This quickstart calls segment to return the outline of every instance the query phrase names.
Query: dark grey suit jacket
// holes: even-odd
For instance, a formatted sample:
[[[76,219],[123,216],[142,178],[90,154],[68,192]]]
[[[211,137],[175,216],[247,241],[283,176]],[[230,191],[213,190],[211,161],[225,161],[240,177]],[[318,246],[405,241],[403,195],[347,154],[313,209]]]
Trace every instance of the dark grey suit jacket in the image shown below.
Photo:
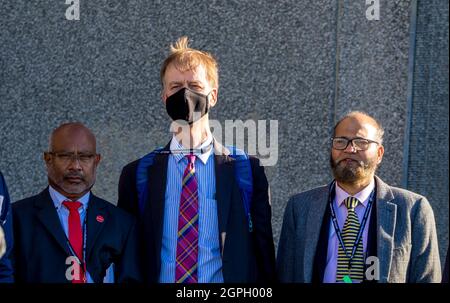
[[[377,254],[380,264],[379,272],[380,276],[379,282],[390,283],[441,282],[441,271],[434,215],[431,206],[425,197],[409,191],[387,185],[379,178],[375,176],[376,186]],[[328,203],[328,186],[323,186],[292,196],[288,203],[285,212],[278,250],[277,261],[279,278],[281,282],[293,282],[308,283],[312,282],[313,267],[321,226]]]

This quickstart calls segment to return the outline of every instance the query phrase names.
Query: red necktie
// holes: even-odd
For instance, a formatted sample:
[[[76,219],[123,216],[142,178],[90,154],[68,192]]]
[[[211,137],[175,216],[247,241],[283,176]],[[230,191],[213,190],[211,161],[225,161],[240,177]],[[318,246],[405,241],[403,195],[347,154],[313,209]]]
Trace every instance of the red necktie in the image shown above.
[[[175,282],[178,283],[197,283],[198,281],[197,273],[198,253],[198,186],[195,174],[195,162],[196,156],[191,154],[186,156],[188,160],[188,164],[184,172],[182,184],[182,190],[179,209],[178,232],[178,238],[176,252],[176,259]]]
[[[83,205],[77,201],[65,201],[62,203],[69,211],[68,223],[68,227],[69,241],[71,246],[78,259],[83,263],[83,236],[80,215],[78,209]],[[80,266],[80,279],[76,279],[72,280],[72,283],[85,283],[85,276],[83,267]]]

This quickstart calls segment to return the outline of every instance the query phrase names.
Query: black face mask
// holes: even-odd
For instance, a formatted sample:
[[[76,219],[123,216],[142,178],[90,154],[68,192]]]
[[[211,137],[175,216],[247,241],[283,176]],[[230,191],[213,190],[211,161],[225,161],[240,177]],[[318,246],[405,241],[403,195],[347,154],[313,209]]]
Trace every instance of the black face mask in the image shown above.
[[[179,120],[183,120],[191,124],[197,121],[207,113],[209,108],[208,95],[204,95],[193,91],[187,88],[182,88],[174,94],[166,99],[166,109],[168,114],[172,119],[174,121]],[[194,112],[196,112],[196,118],[194,121]]]

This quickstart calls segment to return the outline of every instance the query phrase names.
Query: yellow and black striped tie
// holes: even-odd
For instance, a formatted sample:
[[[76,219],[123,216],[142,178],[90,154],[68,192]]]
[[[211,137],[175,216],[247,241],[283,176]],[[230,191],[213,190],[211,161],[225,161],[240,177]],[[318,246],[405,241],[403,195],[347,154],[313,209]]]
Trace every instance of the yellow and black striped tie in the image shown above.
[[[364,267],[363,244],[362,236],[359,242],[353,258],[350,264],[350,258],[356,238],[360,228],[360,223],[357,215],[355,209],[360,200],[353,197],[349,197],[344,200],[344,203],[349,211],[342,232],[342,239],[348,255],[346,255],[341,245],[339,243],[336,280],[338,282],[344,282],[344,276],[349,276],[352,281],[358,280],[363,281]]]

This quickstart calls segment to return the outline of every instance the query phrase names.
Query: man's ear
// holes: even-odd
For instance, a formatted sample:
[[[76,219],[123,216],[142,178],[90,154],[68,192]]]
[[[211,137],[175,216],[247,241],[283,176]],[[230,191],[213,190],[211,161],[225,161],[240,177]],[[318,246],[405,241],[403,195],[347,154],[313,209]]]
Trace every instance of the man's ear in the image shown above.
[[[51,158],[52,158],[50,153],[48,152],[44,152],[43,156],[44,162],[45,160],[46,165],[50,164]]]
[[[161,91],[161,99],[165,105],[167,99],[167,95],[165,93],[164,87]]]
[[[101,158],[101,154],[96,154],[95,157],[95,166],[98,166],[99,162],[100,163],[102,156]]]
[[[214,107],[216,105],[218,98],[218,90],[217,88],[213,88],[210,93],[209,102],[209,107]]]
[[[379,164],[383,161],[382,160],[384,153],[384,147],[383,145],[379,145],[377,149],[377,164]]]

